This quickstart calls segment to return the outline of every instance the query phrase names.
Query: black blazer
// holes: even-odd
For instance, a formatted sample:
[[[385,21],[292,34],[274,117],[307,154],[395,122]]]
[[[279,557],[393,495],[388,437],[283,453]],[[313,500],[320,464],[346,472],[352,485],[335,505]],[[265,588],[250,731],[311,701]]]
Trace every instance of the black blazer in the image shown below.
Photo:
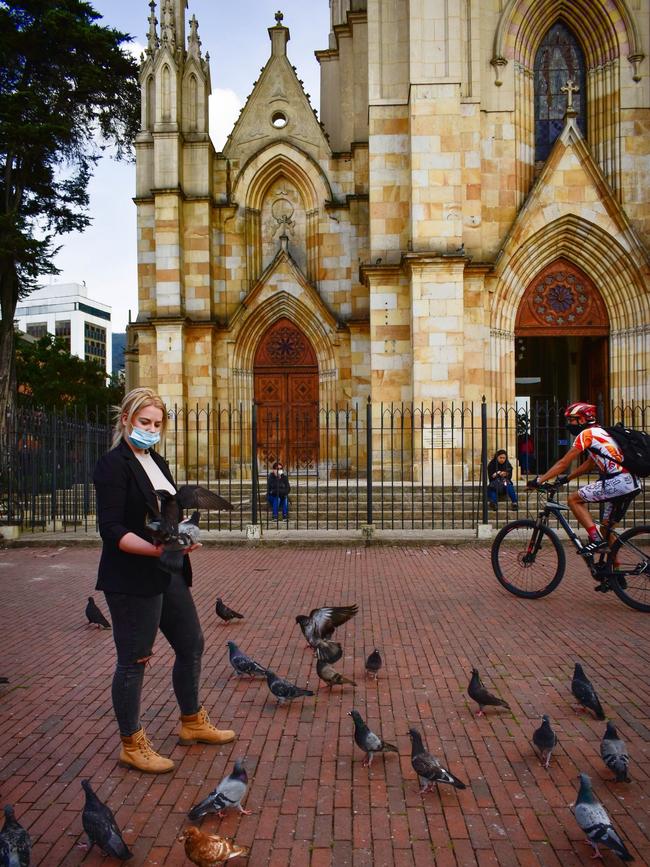
[[[152,596],[163,592],[169,583],[170,575],[160,568],[157,558],[127,553],[119,549],[118,543],[126,533],[131,532],[148,541],[153,542],[151,535],[145,526],[149,519],[158,512],[157,499],[152,485],[144,469],[127,443],[123,442],[100,458],[96,466],[93,479],[97,498],[97,518],[103,546],[98,573],[97,590],[141,596]],[[166,461],[153,450],[151,456],[168,480],[175,485]],[[187,584],[191,586],[192,573],[189,557],[185,556],[183,560],[183,575]]]

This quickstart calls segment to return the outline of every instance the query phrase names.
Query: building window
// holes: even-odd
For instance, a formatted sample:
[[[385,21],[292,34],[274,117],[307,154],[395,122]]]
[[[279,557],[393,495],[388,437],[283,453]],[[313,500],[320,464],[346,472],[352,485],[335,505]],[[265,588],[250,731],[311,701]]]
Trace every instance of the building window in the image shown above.
[[[563,22],[559,21],[549,29],[536,54],[534,66],[535,110],[535,162],[546,161],[555,141],[563,129],[565,112],[567,105],[567,94],[560,91],[570,78],[578,88],[578,92],[573,94],[573,106],[577,113],[577,122],[583,136],[587,136],[586,97],[586,76],[584,54],[578,41],[570,29]]]
[[[32,337],[39,339],[47,335],[47,323],[30,323],[26,325],[26,333]]]
[[[106,360],[106,329],[89,322],[84,322],[84,356],[86,361],[95,361],[104,367]]]
[[[70,351],[71,345],[71,320],[57,320],[55,323],[55,337],[62,341],[67,350]]]

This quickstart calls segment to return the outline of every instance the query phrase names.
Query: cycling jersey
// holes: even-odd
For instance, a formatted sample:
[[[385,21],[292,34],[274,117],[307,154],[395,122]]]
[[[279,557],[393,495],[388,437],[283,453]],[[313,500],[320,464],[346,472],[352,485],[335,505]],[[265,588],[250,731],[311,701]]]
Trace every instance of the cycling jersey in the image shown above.
[[[622,465],[623,459],[623,452],[609,433],[601,427],[594,425],[583,430],[576,438],[573,445],[581,451],[592,449],[588,453],[602,476],[614,476],[626,471]]]

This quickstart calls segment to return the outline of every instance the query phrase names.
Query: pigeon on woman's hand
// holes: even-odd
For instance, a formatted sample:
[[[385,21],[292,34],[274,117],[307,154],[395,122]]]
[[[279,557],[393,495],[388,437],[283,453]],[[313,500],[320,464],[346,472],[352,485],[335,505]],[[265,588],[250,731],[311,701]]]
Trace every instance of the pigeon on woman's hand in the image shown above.
[[[244,619],[243,615],[237,612],[225,605],[219,596],[216,600],[215,609],[217,616],[222,620],[226,622],[235,619]]]
[[[217,867],[230,859],[248,856],[249,848],[237,844],[229,838],[202,832],[196,826],[188,826],[177,838],[178,842],[184,843],[185,853],[188,859],[198,867]]]
[[[132,858],[133,854],[124,841],[111,809],[98,798],[91,786],[89,780],[83,779],[81,784],[86,796],[85,804],[82,813],[82,824],[88,838],[90,848],[96,844],[105,854],[123,861]]]
[[[554,748],[558,742],[557,737],[550,724],[549,716],[545,714],[542,717],[542,724],[534,731],[532,739],[534,746],[538,749],[543,766],[548,769],[552,753]]]
[[[271,693],[277,698],[280,703],[304,696],[314,696],[314,691],[301,688],[280,677],[268,668],[266,674],[268,687]]]
[[[571,686],[572,693],[579,703],[580,707],[578,709],[584,709],[591,710],[597,719],[601,720],[605,720],[605,715],[595,690],[590,681],[585,674],[580,662],[575,665]]]
[[[192,821],[198,821],[211,812],[220,816],[224,815],[223,811],[228,808],[235,808],[245,815],[250,815],[252,811],[243,809],[241,802],[247,793],[248,785],[248,776],[243,764],[243,760],[237,760],[231,773],[221,781],[215,789],[203,800],[191,808],[187,817]]]
[[[486,689],[481,680],[477,669],[473,667],[471,678],[468,687],[468,695],[478,704],[479,708],[476,716],[484,716],[483,708],[487,706],[502,707],[510,710],[510,706],[503,700],[492,694]]]
[[[26,830],[15,818],[13,805],[5,805],[4,810],[5,821],[0,834],[0,864],[7,867],[29,867],[31,856],[31,839],[29,834]]]
[[[625,743],[619,736],[615,725],[610,721],[608,721],[605,733],[601,742],[600,748],[601,756],[606,765],[615,775],[615,782],[630,782],[629,773],[629,755]]]
[[[580,785],[577,798],[574,807],[574,812],[576,820],[581,829],[587,834],[587,840],[594,849],[594,858],[603,858],[598,848],[601,844],[612,850],[623,862],[629,862],[634,860],[633,856],[629,853],[622,839],[613,827],[610,819],[604,807],[596,798],[593,792],[590,778],[586,773],[579,774]]]
[[[352,717],[355,726],[354,737],[355,742],[366,754],[362,765],[370,767],[375,753],[382,752],[399,752],[397,747],[384,741],[376,734],[372,732],[361,716],[359,712],[355,710],[351,710],[347,714]]]
[[[347,606],[324,607],[312,610],[309,615],[296,615],[296,621],[299,625],[308,644],[314,647],[316,642],[320,639],[330,639],[336,628],[351,619],[358,611],[357,604]]]
[[[466,785],[440,764],[438,760],[425,749],[420,733],[412,727],[409,731],[412,743],[411,763],[423,786],[420,791],[421,794],[433,790],[435,784],[449,784],[459,789],[465,789]]]
[[[111,628],[111,624],[103,614],[95,602],[93,597],[89,595],[85,611],[85,615],[88,621],[89,625],[96,625],[100,628],[109,629]]]
[[[378,673],[384,663],[378,650],[374,649],[372,653],[368,657],[365,664],[366,673],[372,675],[377,679]]]
[[[229,660],[233,668],[237,675],[241,675],[245,674],[251,677],[258,675],[265,676],[268,670],[242,652],[233,641],[228,641],[227,645],[229,649]]]

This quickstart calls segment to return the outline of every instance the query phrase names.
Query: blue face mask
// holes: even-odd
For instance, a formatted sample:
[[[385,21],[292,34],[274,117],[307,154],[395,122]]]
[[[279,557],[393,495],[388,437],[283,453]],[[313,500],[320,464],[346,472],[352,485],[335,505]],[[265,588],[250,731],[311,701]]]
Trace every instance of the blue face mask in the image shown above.
[[[160,432],[152,432],[137,428],[133,428],[131,433],[128,437],[131,444],[136,448],[146,450],[160,442]]]

